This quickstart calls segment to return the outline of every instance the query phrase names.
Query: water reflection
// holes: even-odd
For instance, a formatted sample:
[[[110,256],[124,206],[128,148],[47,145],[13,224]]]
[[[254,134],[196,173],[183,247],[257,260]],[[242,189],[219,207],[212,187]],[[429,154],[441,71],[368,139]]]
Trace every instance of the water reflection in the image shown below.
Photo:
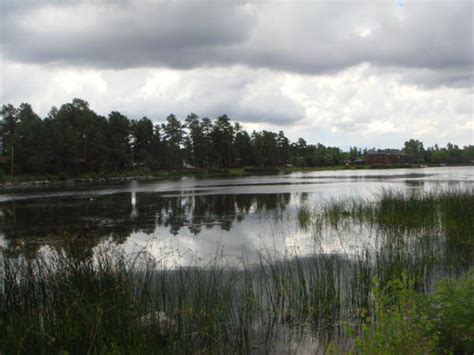
[[[182,196],[166,197],[159,193],[133,192],[98,196],[85,198],[44,199],[12,201],[2,204],[1,230],[7,243],[7,249],[15,248],[19,245],[28,244],[32,249],[30,253],[44,244],[55,244],[72,239],[78,244],[76,237],[89,240],[89,246],[94,246],[102,239],[111,238],[114,242],[123,243],[131,234],[159,235],[165,228],[171,235],[178,236],[184,227],[191,235],[199,235],[204,229],[219,228],[224,231],[230,231],[234,223],[241,223],[250,214],[264,218],[271,214],[272,219],[281,219],[291,199],[290,193],[257,195],[237,194]]]
[[[70,253],[89,255],[94,247],[105,240],[129,246],[133,244],[148,246],[151,240],[155,249],[167,247],[181,250],[195,250],[194,254],[205,253],[214,254],[219,246],[224,246],[228,254],[241,255],[243,246],[250,250],[266,245],[284,254],[288,248],[302,249],[314,243],[313,236],[298,228],[297,213],[299,206],[305,205],[311,209],[323,200],[341,197],[370,197],[384,189],[409,190],[426,190],[452,186],[464,187],[472,186],[474,179],[474,169],[470,167],[452,168],[406,169],[388,170],[297,173],[286,175],[224,179],[205,179],[185,178],[176,180],[135,182],[120,185],[26,191],[12,191],[0,197],[0,245],[8,252],[34,256],[42,246],[65,249]],[[370,233],[352,228],[342,245],[340,236],[328,231],[320,244],[324,252],[343,252],[371,243]]]

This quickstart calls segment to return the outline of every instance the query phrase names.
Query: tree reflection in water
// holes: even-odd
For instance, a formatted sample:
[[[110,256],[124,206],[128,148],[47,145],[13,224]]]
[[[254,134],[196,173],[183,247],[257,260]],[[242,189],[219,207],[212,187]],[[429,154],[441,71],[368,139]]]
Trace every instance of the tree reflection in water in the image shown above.
[[[22,254],[28,257],[34,257],[42,246],[47,245],[54,249],[61,248],[68,254],[86,257],[92,253],[92,248],[102,241],[109,238],[118,243],[123,243],[133,233],[153,234],[158,227],[167,228],[172,235],[178,236],[182,228],[186,228],[194,235],[199,235],[203,230],[218,226],[225,231],[231,231],[233,223],[240,223],[250,214],[266,214],[271,213],[273,218],[281,219],[285,210],[291,199],[291,193],[271,194],[263,194],[165,195],[159,193],[139,192],[62,198],[42,198],[31,200],[10,201],[0,205],[0,235],[3,234],[6,242],[5,252],[9,254]]]

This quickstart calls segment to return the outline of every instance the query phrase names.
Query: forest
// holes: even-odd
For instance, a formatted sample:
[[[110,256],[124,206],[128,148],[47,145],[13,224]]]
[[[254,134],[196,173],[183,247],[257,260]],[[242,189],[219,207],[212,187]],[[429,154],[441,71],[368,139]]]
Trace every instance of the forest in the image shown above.
[[[171,113],[162,124],[157,124],[147,117],[131,119],[117,111],[113,111],[106,117],[99,115],[91,109],[87,101],[75,97],[72,102],[61,105],[59,109],[54,106],[44,119],[37,115],[30,104],[24,102],[17,107],[10,104],[3,105],[0,112],[1,145],[0,154],[3,158],[4,173],[17,174],[47,174],[114,173],[139,168],[155,170],[202,169],[225,169],[237,167],[325,167],[349,164],[365,156],[368,148],[351,147],[349,151],[321,144],[309,144],[302,137],[292,143],[283,131],[273,132],[267,130],[247,132],[238,122],[234,122],[225,114],[213,120],[191,113],[183,121]],[[445,147],[433,146],[425,149],[422,142],[412,139],[404,143],[403,151],[413,157],[414,161],[425,164],[471,164],[474,160],[474,145],[462,147],[450,143]]]

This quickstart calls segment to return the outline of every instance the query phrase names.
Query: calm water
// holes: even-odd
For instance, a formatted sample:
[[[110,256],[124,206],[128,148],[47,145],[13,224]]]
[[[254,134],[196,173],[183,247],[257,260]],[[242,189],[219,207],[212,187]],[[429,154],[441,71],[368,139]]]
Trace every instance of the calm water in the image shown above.
[[[369,234],[357,230],[341,235],[329,233],[315,245],[310,231],[300,228],[296,218],[298,209],[303,204],[311,208],[331,199],[351,197],[372,198],[383,189],[412,190],[425,190],[455,186],[466,187],[474,185],[474,167],[449,167],[443,168],[340,171],[297,173],[287,175],[218,179],[200,179],[189,177],[165,181],[137,181],[111,186],[90,186],[79,188],[43,189],[2,192],[0,196],[0,244],[10,253],[23,253],[32,256],[44,248],[60,248],[71,254],[90,255],[97,246],[108,242],[118,243],[131,252],[144,247],[171,264],[205,263],[219,254],[229,259],[242,257],[251,260],[264,248],[283,254],[336,253],[350,253],[375,242]]]

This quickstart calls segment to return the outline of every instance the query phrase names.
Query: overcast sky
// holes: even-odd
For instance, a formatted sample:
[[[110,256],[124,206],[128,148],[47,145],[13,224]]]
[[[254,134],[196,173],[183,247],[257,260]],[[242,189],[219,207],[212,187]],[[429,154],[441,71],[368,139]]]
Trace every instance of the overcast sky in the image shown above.
[[[174,112],[181,119],[191,112],[212,118],[225,113],[249,129],[284,130],[291,139],[302,137],[311,142],[347,147],[353,145],[368,147],[401,147],[408,138],[418,138],[428,144],[452,142],[461,145],[474,144],[473,63],[474,1],[452,1],[373,0],[369,2],[333,0],[329,2],[303,1],[155,1],[133,0],[83,1],[0,0],[1,21],[0,104],[30,102],[37,113],[44,117],[53,105],[58,106],[77,97],[87,100],[96,112],[105,115],[117,109],[131,118],[147,116],[157,122]]]

